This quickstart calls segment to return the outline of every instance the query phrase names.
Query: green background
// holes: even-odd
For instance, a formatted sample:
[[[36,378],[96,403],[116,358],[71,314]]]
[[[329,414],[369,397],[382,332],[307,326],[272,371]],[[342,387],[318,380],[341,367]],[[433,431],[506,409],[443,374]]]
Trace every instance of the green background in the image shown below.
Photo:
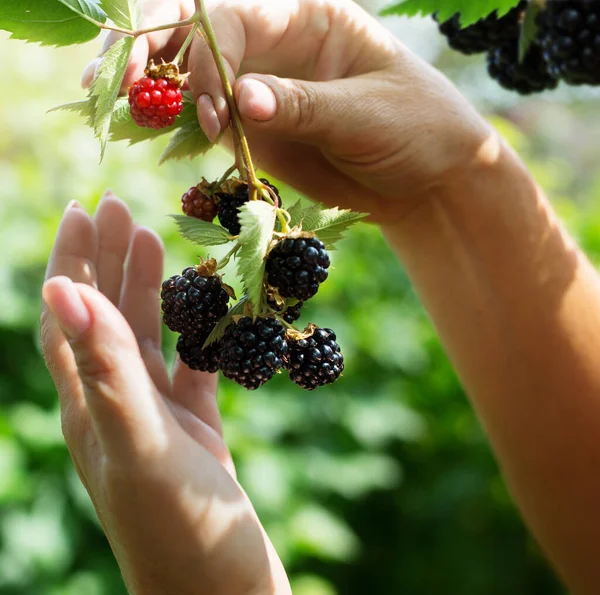
[[[361,224],[344,240],[334,258],[334,271],[302,319],[335,328],[347,359],[346,373],[336,386],[306,394],[281,377],[253,394],[222,381],[220,396],[226,431],[243,486],[247,489],[292,578],[296,595],[364,594],[549,595],[563,593],[521,523],[490,452],[485,437],[407,279],[376,228]],[[98,165],[99,149],[90,132],[75,115],[45,112],[55,105],[83,98],[77,82],[82,68],[98,50],[98,43],[59,51],[12,41],[0,34],[0,202],[0,594],[5,595],[120,595],[126,591],[86,494],[76,476],[62,440],[56,395],[40,356],[37,338],[41,281],[63,207],[74,198],[93,211],[104,189],[111,188],[131,206],[137,221],[158,230],[167,245],[167,274],[173,274],[193,262],[199,250],[179,239],[167,214],[178,211],[180,195],[204,175],[213,180],[231,163],[227,155],[217,150],[200,160],[155,167],[164,142],[138,146],[110,145],[104,163]],[[486,78],[481,58],[467,59],[442,50],[442,43],[430,22],[392,19],[386,23],[437,64],[483,109],[523,156],[569,226],[593,258],[600,258],[600,179],[595,171],[600,149],[592,130],[599,124],[594,92],[565,90],[525,101],[502,91]],[[173,359],[174,338],[168,333],[164,341],[167,357]],[[294,191],[283,188],[288,205],[294,200]]]

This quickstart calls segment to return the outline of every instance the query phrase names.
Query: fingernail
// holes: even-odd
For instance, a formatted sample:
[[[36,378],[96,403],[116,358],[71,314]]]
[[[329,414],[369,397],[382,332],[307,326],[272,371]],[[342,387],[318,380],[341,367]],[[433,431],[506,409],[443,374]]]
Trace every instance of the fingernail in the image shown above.
[[[271,88],[261,81],[250,78],[246,78],[241,80],[239,84],[238,101],[238,106],[241,113],[244,117],[261,122],[269,121],[275,117],[277,108],[277,104],[275,95]]]
[[[89,88],[96,77],[97,72],[101,62],[103,58],[95,58],[86,66],[82,74],[81,79],[81,86],[85,89]]]
[[[44,300],[55,317],[59,325],[67,337],[71,339],[76,339],[88,329],[91,323],[91,318],[89,312],[72,280],[66,277],[56,277],[45,283],[43,290],[43,296]]]
[[[65,209],[65,213],[72,209],[78,209],[83,210],[83,208],[81,204],[76,200],[71,200],[67,205]]]
[[[201,127],[209,140],[213,143],[216,141],[221,131],[221,127],[214,103],[211,97],[207,94],[203,94],[199,98],[197,102],[198,119]]]

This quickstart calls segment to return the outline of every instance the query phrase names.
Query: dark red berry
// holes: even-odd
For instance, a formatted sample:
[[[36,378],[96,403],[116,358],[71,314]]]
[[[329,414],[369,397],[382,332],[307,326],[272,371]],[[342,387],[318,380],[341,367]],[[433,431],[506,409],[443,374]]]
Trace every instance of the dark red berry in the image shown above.
[[[181,112],[183,108],[183,98],[181,88],[183,80],[179,75],[177,67],[172,64],[166,64],[155,66],[152,61],[145,72],[145,76],[134,83],[129,90],[129,96],[130,112],[133,119],[139,126],[160,129],[173,125],[176,118]]]
[[[260,318],[254,321],[249,317],[244,317],[228,326],[222,339],[219,354],[219,366],[225,376],[249,390],[255,390],[272,378],[283,365],[283,361],[288,351],[288,345],[284,328],[275,318]]]
[[[303,388],[310,390],[335,382],[344,370],[344,360],[334,332],[330,329],[315,328],[313,333],[307,338],[303,338],[298,340],[288,339],[288,353],[285,359],[285,367],[288,371],[291,380]]]
[[[212,222],[218,214],[218,207],[212,196],[208,195],[197,186],[193,186],[182,197],[182,209],[184,214],[207,222]]]
[[[161,295],[165,323],[169,329],[187,336],[207,337],[217,323],[228,311],[229,294],[223,286],[220,277],[209,274],[203,274],[203,264],[198,267],[190,267],[184,270],[181,275],[175,275],[163,283]]]
[[[324,244],[317,238],[301,238],[289,238],[282,240],[276,244],[267,257],[266,268],[268,282],[272,287],[276,288],[281,296],[287,298],[295,298],[301,301],[306,301],[316,294],[321,283],[328,278],[328,269],[330,265],[330,258]]]

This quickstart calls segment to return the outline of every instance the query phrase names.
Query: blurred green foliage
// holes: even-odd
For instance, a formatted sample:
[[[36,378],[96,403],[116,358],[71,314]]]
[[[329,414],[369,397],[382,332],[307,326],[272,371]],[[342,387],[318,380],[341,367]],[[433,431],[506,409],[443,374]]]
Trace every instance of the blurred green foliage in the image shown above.
[[[246,393],[223,380],[220,395],[226,434],[243,482],[292,576],[295,595],[330,595],[341,594],[554,595],[562,592],[519,519],[477,421],[427,319],[402,270],[375,227],[360,224],[335,253],[333,276],[306,310],[304,319],[335,328],[346,354],[346,374],[336,386],[308,395],[281,377],[257,393]],[[80,98],[77,76],[96,49],[88,47],[55,51],[0,39],[0,75],[6,86],[0,97],[0,434],[0,593],[4,595],[118,595],[125,592],[115,563],[86,494],[76,476],[62,440],[56,395],[40,356],[37,337],[40,288],[45,265],[61,213],[68,200],[77,199],[93,211],[103,190],[110,187],[129,203],[137,221],[159,231],[167,246],[167,274],[173,274],[192,262],[199,250],[179,239],[168,213],[177,212],[180,195],[203,175],[215,179],[230,164],[227,155],[215,151],[202,160],[155,167],[163,144],[139,146],[111,145],[103,165],[98,165],[98,146],[76,116],[45,113],[55,105]],[[600,206],[591,199],[600,192],[600,178],[592,168],[599,151],[588,131],[575,143],[568,131],[573,122],[598,123],[589,102],[570,97],[555,104],[546,99],[505,106],[493,121],[525,158],[570,228],[595,260],[600,256]],[[449,72],[467,71],[471,64],[449,61]],[[167,357],[173,359],[173,336],[164,338]]]

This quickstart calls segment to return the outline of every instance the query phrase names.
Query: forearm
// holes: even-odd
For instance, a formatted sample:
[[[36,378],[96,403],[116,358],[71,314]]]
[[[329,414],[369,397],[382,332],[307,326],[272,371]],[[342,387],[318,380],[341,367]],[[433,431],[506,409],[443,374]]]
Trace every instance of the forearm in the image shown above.
[[[503,146],[497,153],[492,140],[476,166],[458,176],[449,190],[440,191],[396,227],[384,230],[393,248],[397,251],[434,322],[450,356],[484,424],[516,498],[533,531],[577,595],[597,593],[600,586],[600,567],[595,560],[600,531],[597,508],[600,497],[600,372],[600,285],[595,271],[559,223],[543,195],[513,152]]]

